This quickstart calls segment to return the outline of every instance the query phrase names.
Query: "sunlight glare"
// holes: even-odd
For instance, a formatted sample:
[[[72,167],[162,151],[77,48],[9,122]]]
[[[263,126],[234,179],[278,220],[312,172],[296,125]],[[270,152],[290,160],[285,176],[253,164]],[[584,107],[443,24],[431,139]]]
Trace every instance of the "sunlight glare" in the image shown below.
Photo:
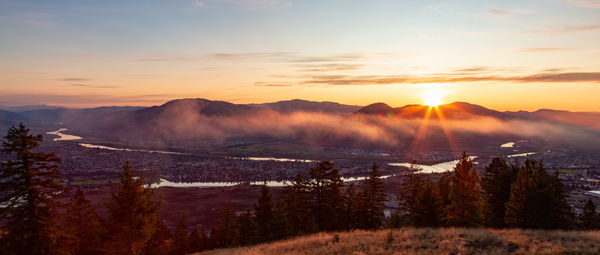
[[[439,106],[437,105],[443,104],[442,100],[443,96],[441,92],[438,90],[431,90],[427,92],[426,93],[423,98],[424,100],[424,105],[426,105],[432,107]]]

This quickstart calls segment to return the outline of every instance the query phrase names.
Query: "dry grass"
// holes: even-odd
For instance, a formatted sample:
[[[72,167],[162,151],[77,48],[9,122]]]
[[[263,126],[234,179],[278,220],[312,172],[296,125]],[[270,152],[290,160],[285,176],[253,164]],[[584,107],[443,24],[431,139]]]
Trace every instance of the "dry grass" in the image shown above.
[[[421,229],[407,228],[392,230],[391,236],[388,230],[384,230],[372,232],[359,230],[350,232],[330,233],[322,233],[254,246],[231,249],[223,249],[204,252],[200,255],[222,255],[226,254],[249,255],[290,254],[296,255],[325,254],[432,254],[600,254],[600,231],[558,231],[524,230],[463,229],[459,228],[439,229]]]

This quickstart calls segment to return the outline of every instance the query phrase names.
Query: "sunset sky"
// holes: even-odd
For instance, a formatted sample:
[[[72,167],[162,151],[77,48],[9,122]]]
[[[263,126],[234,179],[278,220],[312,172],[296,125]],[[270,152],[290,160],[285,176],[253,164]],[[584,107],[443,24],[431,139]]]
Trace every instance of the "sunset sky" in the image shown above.
[[[580,111],[600,111],[600,0],[489,1],[275,0],[105,1],[32,1],[0,0],[0,105],[44,104],[83,107],[106,105],[156,105],[172,99],[197,97],[240,103],[259,103],[298,98],[361,105],[384,101],[392,106],[423,103],[428,95],[437,94],[444,102],[465,101],[498,110],[532,110],[547,108]]]

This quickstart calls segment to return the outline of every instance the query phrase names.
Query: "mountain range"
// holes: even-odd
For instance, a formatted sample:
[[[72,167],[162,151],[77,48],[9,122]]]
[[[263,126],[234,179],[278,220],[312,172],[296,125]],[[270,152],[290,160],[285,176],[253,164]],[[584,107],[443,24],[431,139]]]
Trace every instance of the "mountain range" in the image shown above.
[[[451,129],[457,143],[471,145],[480,141],[490,141],[495,143],[509,139],[519,139],[536,137],[542,140],[559,140],[563,143],[593,143],[594,139],[585,139],[589,137],[600,137],[600,112],[574,112],[546,109],[530,112],[526,111],[508,112],[496,111],[477,105],[464,102],[456,102],[431,108],[423,105],[408,105],[394,108],[384,103],[376,103],[365,106],[347,105],[331,102],[317,102],[298,99],[260,104],[240,104],[196,98],[171,100],[162,105],[149,107],[116,106],[80,109],[53,107],[31,110],[27,106],[18,111],[0,110],[0,127],[5,128],[22,120],[30,126],[47,127],[64,126],[79,135],[127,140],[180,141],[208,140],[222,142],[248,142],[281,140],[287,142],[316,145],[360,147],[405,147],[419,132],[424,117],[434,122],[429,129],[427,139],[437,147]]]

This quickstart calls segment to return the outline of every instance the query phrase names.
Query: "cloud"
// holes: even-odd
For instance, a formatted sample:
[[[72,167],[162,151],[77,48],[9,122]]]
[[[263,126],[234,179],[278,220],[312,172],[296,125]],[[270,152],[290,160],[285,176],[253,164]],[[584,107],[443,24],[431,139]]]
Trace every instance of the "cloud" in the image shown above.
[[[596,24],[586,24],[582,25],[572,25],[560,28],[550,28],[532,29],[525,32],[534,33],[559,33],[557,34],[576,32],[583,32],[600,30],[600,25]]]
[[[545,52],[559,51],[566,50],[572,50],[576,48],[562,47],[539,47],[537,48],[525,48],[518,51],[521,52],[526,53]]]
[[[592,8],[600,8],[600,0],[567,0],[566,2],[569,4],[581,7]]]
[[[201,7],[205,7],[206,6],[205,3],[202,2],[198,0],[193,1],[190,5],[193,7],[197,7],[197,8]]]
[[[257,10],[268,9],[287,8],[292,6],[292,2],[285,0],[211,0],[215,2],[220,2],[229,4],[245,9],[255,11]]]
[[[111,88],[109,89],[116,88],[120,88],[119,86],[101,85],[82,84],[81,84],[71,84],[71,86],[79,87],[96,88],[100,88],[104,89]]]
[[[286,82],[276,82],[272,83],[264,82],[256,82],[255,81],[254,86],[271,87],[289,87],[294,85],[294,84]]]
[[[280,58],[285,57],[291,54],[287,52],[259,52],[257,53],[217,53],[194,56],[166,55],[159,55],[140,57],[134,59],[134,61],[141,62],[199,62],[213,60],[220,60],[222,61],[233,60],[237,61],[242,60],[265,59],[266,58]]]
[[[92,81],[92,79],[86,78],[60,78],[62,79],[57,79],[58,81],[73,82],[81,82]]]
[[[487,12],[487,13],[495,15],[504,15],[509,14],[509,11],[505,9],[495,8],[491,9],[490,8]]]
[[[336,85],[379,85],[402,84],[448,83],[471,82],[512,82],[521,83],[544,82],[591,82],[600,83],[600,72],[577,72],[555,73],[550,72],[533,74],[521,76],[515,76],[495,74],[469,73],[451,73],[430,75],[335,75],[320,75],[312,76],[307,80],[301,82],[298,84],[313,84]]]
[[[365,65],[359,64],[345,64],[337,63],[335,64],[302,64],[298,66],[302,68],[298,71],[305,72],[323,72],[342,71],[357,70],[364,66]]]

